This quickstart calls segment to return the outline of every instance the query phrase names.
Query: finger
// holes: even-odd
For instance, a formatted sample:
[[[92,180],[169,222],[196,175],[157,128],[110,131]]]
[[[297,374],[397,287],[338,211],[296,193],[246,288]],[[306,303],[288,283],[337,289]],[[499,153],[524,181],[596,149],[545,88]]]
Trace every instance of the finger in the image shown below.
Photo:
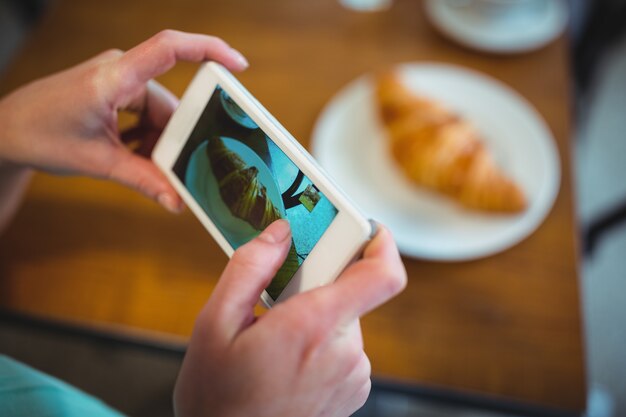
[[[331,385],[335,385],[342,381],[360,365],[361,357],[363,353],[363,342],[361,329],[359,320],[355,320],[346,325],[338,327],[324,334],[310,335],[308,347],[306,351],[306,362],[316,368],[320,366],[330,370],[329,378],[325,383]],[[300,332],[305,332],[306,326],[304,322],[300,327]]]
[[[351,416],[358,410],[362,408],[368,400],[371,390],[371,379],[368,377],[354,392],[350,394],[343,404],[331,415],[337,417]]]
[[[148,197],[156,201],[169,211],[175,213],[180,213],[183,208],[183,203],[178,195],[162,172],[149,160],[141,156],[133,154],[128,150],[124,148],[118,149],[119,157],[115,158],[116,162],[109,172],[109,178],[134,189]]]
[[[371,373],[371,365],[369,359],[362,349],[358,353],[357,359],[349,372],[340,379],[333,382],[326,382],[327,386],[331,387],[333,392],[329,398],[326,407],[330,415],[335,416],[349,416],[364,404],[369,394],[369,388]],[[342,364],[337,363],[337,357],[335,357],[335,363],[328,366],[336,368]],[[368,389],[364,393],[363,391],[366,385]]]
[[[179,101],[177,97],[156,81],[150,80],[146,85],[139,95],[130,102],[124,109],[140,113],[140,119],[137,125],[121,133],[120,138],[122,142],[130,146],[134,153],[149,158],[156,143],[172,114],[178,105]]]
[[[329,403],[338,406],[331,414],[333,416],[349,416],[362,407],[368,399],[371,388],[371,364],[365,352],[362,352],[359,363],[337,389]]]
[[[130,150],[135,154],[140,155],[146,158],[150,158],[153,150],[162,132],[152,127],[144,126],[140,124],[124,131],[120,133],[120,139],[127,147]]]
[[[123,80],[130,80],[131,85],[141,84],[168,71],[179,61],[201,62],[208,60],[218,61],[231,70],[238,71],[247,68],[248,64],[243,55],[231,47],[224,41],[217,37],[200,34],[193,34],[171,30],[166,30],[159,33],[130,50],[121,57],[119,64],[120,75]]]
[[[385,227],[380,227],[377,234],[364,250],[363,258],[347,268],[333,284],[319,288],[307,294],[318,305],[314,307],[325,312],[326,323],[320,318],[320,325],[332,326],[344,325],[374,309],[402,291],[406,285],[406,272],[390,232]]]
[[[133,98],[123,109],[138,113],[140,114],[140,126],[160,130],[164,129],[172,114],[180,102],[177,97],[155,80],[150,80],[137,96]]]
[[[261,294],[276,274],[286,258],[292,242],[289,224],[286,220],[278,220],[271,224],[258,237],[237,249],[225,269],[212,295],[210,308],[213,316],[226,339],[231,340],[242,330],[250,325],[254,320],[254,308],[258,301]]]
[[[361,352],[364,348],[363,338],[360,324],[360,320],[358,318],[351,322],[348,326],[348,333],[350,337]]]

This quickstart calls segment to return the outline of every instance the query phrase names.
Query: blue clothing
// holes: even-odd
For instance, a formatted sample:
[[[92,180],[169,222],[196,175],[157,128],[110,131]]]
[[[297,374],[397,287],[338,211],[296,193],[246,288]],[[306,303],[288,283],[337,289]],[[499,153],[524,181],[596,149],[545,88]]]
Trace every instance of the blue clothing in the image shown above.
[[[20,363],[4,355],[0,355],[0,417],[82,417],[86,416],[95,417],[123,417],[123,415],[109,407],[99,400],[55,378],[42,373],[26,365]]]

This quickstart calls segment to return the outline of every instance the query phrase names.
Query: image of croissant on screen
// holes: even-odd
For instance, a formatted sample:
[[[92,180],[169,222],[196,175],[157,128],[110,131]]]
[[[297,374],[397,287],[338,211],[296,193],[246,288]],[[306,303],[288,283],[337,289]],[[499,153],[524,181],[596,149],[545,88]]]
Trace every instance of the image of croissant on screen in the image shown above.
[[[212,171],[217,181],[220,195],[233,216],[237,217],[247,222],[256,230],[263,230],[274,221],[283,217],[267,195],[266,187],[258,180],[258,169],[253,166],[247,166],[239,156],[227,148],[220,137],[213,137],[208,141],[207,152]]]
[[[388,72],[378,76],[376,80],[376,98],[381,120],[386,131],[392,156],[406,176],[413,182],[448,195],[469,208],[494,212],[519,212],[525,209],[527,205],[526,198],[521,188],[498,167],[488,149],[473,126],[461,117],[434,100],[417,96],[404,85],[395,73]]]

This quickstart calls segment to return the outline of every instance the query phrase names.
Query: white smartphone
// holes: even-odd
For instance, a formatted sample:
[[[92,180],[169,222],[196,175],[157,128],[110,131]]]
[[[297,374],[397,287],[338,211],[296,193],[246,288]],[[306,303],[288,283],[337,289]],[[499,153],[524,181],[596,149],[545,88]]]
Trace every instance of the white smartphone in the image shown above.
[[[224,67],[213,61],[202,65],[187,90],[156,145],[152,157],[157,166],[162,170],[190,209],[230,258],[237,248],[255,237],[277,218],[288,219],[292,233],[292,245],[287,259],[260,298],[269,307],[297,293],[331,283],[351,261],[355,259],[376,230],[374,224],[366,219],[337,186],[323,172],[311,156]]]

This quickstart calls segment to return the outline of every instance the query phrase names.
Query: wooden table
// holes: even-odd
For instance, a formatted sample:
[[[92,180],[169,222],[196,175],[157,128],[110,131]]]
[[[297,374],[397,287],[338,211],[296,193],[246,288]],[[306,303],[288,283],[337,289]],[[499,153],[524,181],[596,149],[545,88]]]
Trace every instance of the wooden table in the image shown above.
[[[239,78],[306,146],[314,123],[325,103],[344,84],[363,73],[407,61],[438,61],[465,65],[499,78],[525,96],[542,114],[557,139],[563,167],[563,182],[554,209],[539,230],[513,249],[483,260],[459,263],[438,263],[404,259],[409,273],[409,286],[400,297],[362,320],[366,344],[375,375],[409,383],[445,388],[575,412],[584,410],[586,392],[570,161],[570,109],[567,40],[563,38],[539,52],[520,56],[498,57],[470,52],[444,40],[426,23],[419,1],[398,0],[388,13],[362,14],[344,10],[334,0],[298,1],[157,1],[58,1],[47,15],[5,77],[1,87],[3,93],[33,79],[75,64],[109,47],[129,48],[164,28],[217,34],[248,55],[252,67]],[[0,242],[0,306],[27,313],[96,324],[108,323],[184,337],[189,335],[196,315],[228,259],[190,213],[172,217],[153,203],[117,185],[86,179],[52,177],[41,174],[34,179],[22,210]],[[159,80],[180,95],[197,67],[181,64]]]

